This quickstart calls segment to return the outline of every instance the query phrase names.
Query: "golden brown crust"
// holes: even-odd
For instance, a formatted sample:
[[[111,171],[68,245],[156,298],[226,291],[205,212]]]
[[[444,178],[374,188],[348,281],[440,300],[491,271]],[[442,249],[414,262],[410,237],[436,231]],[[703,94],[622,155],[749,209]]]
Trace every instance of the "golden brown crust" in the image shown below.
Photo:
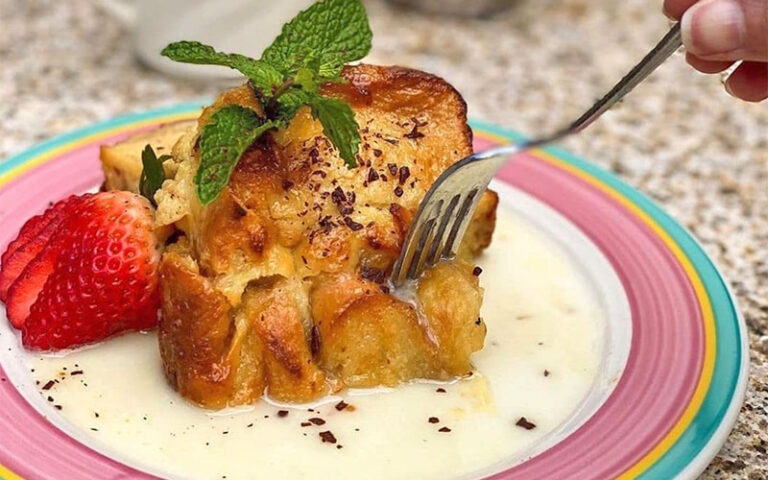
[[[219,199],[204,207],[198,204],[190,181],[199,157],[193,136],[185,139],[173,150],[178,173],[174,180],[166,182],[156,199],[173,198],[173,220],[189,240],[188,254],[195,264],[194,272],[180,272],[172,255],[165,257],[169,274],[185,277],[181,287],[167,287],[161,325],[161,341],[171,345],[161,349],[169,378],[179,391],[198,403],[217,408],[225,394],[194,395],[178,382],[205,370],[179,354],[178,344],[193,345],[197,340],[178,340],[170,337],[205,335],[207,331],[182,315],[200,317],[195,310],[212,309],[219,316],[225,302],[230,310],[210,321],[231,324],[228,342],[218,360],[206,356],[211,366],[220,360],[230,369],[227,404],[254,402],[265,384],[270,395],[285,401],[305,401],[345,386],[392,385],[413,378],[448,378],[469,371],[469,355],[481,347],[485,331],[475,324],[482,294],[469,266],[440,267],[424,278],[428,285],[439,280],[462,287],[453,293],[459,315],[435,305],[424,309],[427,319],[421,319],[414,308],[383,292],[380,284],[397,258],[412,217],[428,188],[447,167],[472,152],[465,102],[451,86],[438,77],[405,68],[361,65],[344,68],[346,82],[323,85],[322,94],[344,100],[353,107],[362,138],[357,168],[348,169],[305,106],[287,127],[265,137],[244,154]],[[482,199],[460,254],[469,259],[488,245],[495,221],[496,195],[488,191]],[[249,87],[243,86],[225,93],[200,116],[201,127],[214,109],[233,103],[254,107],[256,100]],[[182,291],[191,282],[190,275],[212,292],[205,305]],[[420,300],[442,302],[427,286],[419,289]],[[162,324],[174,321],[181,327],[169,329]],[[197,284],[195,292],[206,290]]]

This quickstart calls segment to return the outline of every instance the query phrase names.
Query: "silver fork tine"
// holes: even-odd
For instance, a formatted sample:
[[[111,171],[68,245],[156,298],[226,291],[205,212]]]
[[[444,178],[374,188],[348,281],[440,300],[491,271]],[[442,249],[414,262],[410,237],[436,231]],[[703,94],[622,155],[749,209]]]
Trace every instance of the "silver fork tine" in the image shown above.
[[[419,241],[419,246],[417,250],[417,255],[412,258],[411,265],[408,271],[407,279],[416,279],[423,269],[426,262],[427,253],[430,250],[435,239],[436,231],[435,226],[437,222],[437,218],[431,218],[425,223],[421,237]]]
[[[446,243],[444,240],[446,239],[445,232],[448,226],[454,218],[453,215],[456,206],[460,203],[461,195],[455,195],[451,200],[443,214],[436,234],[437,241],[434,242],[427,256],[427,265],[431,266],[441,259],[444,253]]]
[[[470,222],[476,206],[485,189],[484,187],[481,192],[476,187],[468,192],[467,196],[463,200],[462,204],[454,224],[451,229],[446,241],[446,247],[442,257],[451,258],[458,254],[459,245]]]

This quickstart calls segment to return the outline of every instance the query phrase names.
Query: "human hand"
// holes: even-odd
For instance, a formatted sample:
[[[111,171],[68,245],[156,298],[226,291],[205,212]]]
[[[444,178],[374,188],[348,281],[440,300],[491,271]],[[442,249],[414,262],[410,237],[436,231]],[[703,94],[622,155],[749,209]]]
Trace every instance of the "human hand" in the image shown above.
[[[758,102],[768,98],[768,0],[664,0],[664,11],[669,17],[681,21],[681,26],[683,41],[687,51],[686,57],[689,64],[703,73],[718,73],[727,69],[737,61],[742,61],[741,65],[730,75],[725,84],[727,91],[732,95],[747,101]]]

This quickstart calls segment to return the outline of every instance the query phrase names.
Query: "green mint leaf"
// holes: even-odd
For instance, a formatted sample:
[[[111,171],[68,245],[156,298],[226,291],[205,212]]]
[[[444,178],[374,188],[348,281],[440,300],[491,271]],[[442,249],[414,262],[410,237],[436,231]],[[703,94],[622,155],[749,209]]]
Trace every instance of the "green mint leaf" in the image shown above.
[[[195,178],[198,199],[202,205],[207,205],[216,199],[227,184],[234,169],[243,153],[266,131],[276,126],[275,122],[262,120],[255,111],[238,105],[229,105],[219,109],[211,115],[209,122],[203,127],[200,138],[200,163]]]
[[[288,90],[278,97],[277,100],[279,107],[277,113],[277,119],[287,125],[295,115],[298,110],[303,106],[308,104],[312,98],[316,97],[317,93],[299,88],[293,88]]]
[[[170,44],[163,49],[161,54],[175,61],[185,63],[226,66],[238,70],[252,81],[254,85],[264,97],[271,97],[273,90],[283,83],[283,75],[274,67],[265,61],[257,60],[238,54],[230,54],[216,51],[213,47],[194,41],[181,41]]]
[[[359,0],[322,0],[309,7],[284,26],[281,33],[272,44],[263,52],[262,59],[273,66],[286,76],[292,76],[299,68],[313,64],[320,77],[336,79],[345,63],[361,59],[370,51],[372,34],[364,7]]]
[[[341,157],[349,168],[357,167],[356,154],[358,153],[361,140],[359,135],[358,126],[352,108],[346,103],[337,99],[318,96],[314,96],[308,100],[314,117],[320,121],[325,135],[337,149]]]
[[[139,188],[140,194],[148,199],[155,206],[157,206],[154,197],[155,192],[160,189],[165,179],[165,173],[162,163],[171,156],[167,155],[163,155],[158,158],[155,153],[151,145],[147,144],[142,152],[141,158],[143,167],[140,179]]]

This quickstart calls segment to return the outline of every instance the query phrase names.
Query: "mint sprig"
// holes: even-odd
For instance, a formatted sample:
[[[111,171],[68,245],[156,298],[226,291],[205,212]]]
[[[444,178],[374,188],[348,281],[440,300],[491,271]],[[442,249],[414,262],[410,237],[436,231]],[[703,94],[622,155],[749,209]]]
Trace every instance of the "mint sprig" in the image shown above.
[[[266,62],[238,54],[230,54],[217,51],[212,47],[195,41],[180,41],[168,45],[161,51],[161,55],[165,56],[175,61],[183,63],[215,65],[224,66],[237,70],[250,79],[264,96],[269,97],[273,91],[283,83],[284,77],[274,66]]]
[[[155,206],[157,206],[154,196],[155,192],[161,187],[165,179],[165,172],[163,166],[164,161],[172,157],[169,155],[163,155],[158,158],[150,144],[147,144],[141,154],[143,170],[140,177],[139,188],[140,194],[148,199]]]
[[[293,75],[302,67],[307,67],[312,64],[321,77],[330,78],[338,76],[344,64],[364,57],[371,49],[372,34],[364,7],[358,0],[326,0],[312,5],[284,26],[281,33],[273,43],[263,52],[262,59],[287,75]]]
[[[244,151],[269,129],[286,126],[302,106],[309,105],[313,116],[321,122],[324,133],[339,152],[340,156],[349,168],[357,167],[356,155],[360,144],[359,130],[352,108],[341,100],[320,96],[319,89],[323,83],[343,81],[340,74],[345,64],[362,58],[370,51],[372,35],[365,10],[359,0],[321,0],[300,13],[282,28],[282,32],[258,60],[241,55],[218,52],[213,47],[197,42],[185,41],[169,44],[161,54],[178,62],[226,66],[238,70],[246,76],[261,105],[261,112],[239,106],[222,107],[211,116],[211,122],[202,129],[200,140],[200,165],[195,178],[198,198],[203,206],[215,200],[228,182],[232,172]]]
[[[272,121],[265,121],[254,111],[248,108],[237,105],[229,105],[219,109],[212,114],[209,122],[203,128],[200,139],[200,164],[196,173],[195,180],[198,199],[205,205],[215,200],[226,185],[240,157],[259,136],[274,126]]]
[[[336,147],[339,151],[339,155],[350,165],[356,165],[355,156],[359,150],[360,138],[358,131],[358,126],[354,118],[354,112],[348,104],[338,99],[319,96],[314,96],[309,101],[313,117],[319,120],[323,127],[323,131],[326,136]]]

